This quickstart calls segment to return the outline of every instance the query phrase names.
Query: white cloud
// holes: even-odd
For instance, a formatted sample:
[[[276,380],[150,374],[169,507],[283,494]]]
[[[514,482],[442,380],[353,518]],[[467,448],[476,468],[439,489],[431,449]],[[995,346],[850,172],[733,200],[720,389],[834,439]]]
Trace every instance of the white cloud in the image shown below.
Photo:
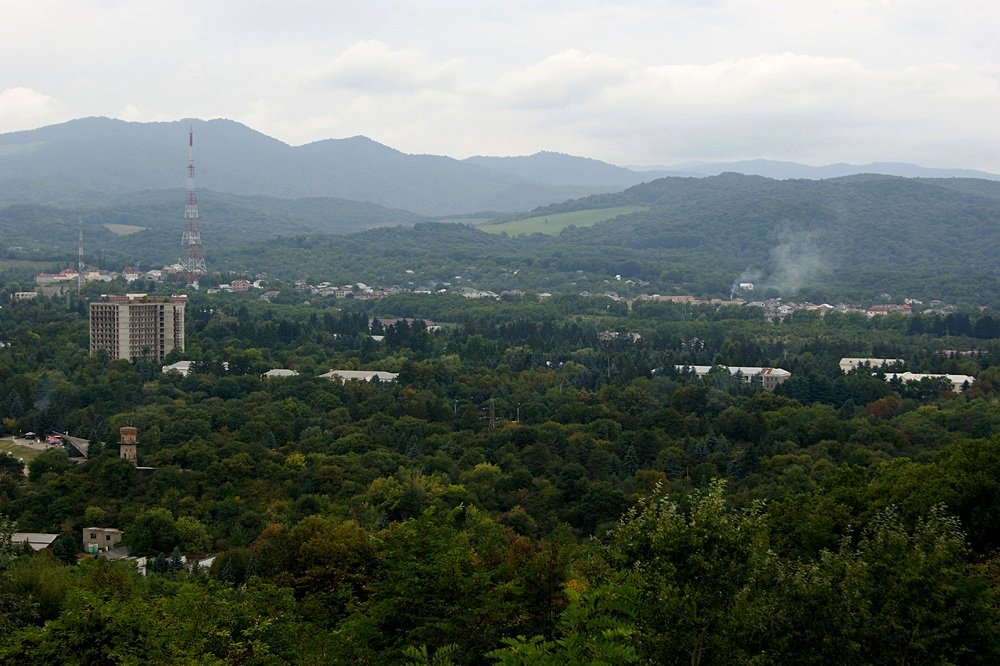
[[[379,94],[416,91],[428,88],[448,88],[454,85],[462,62],[456,59],[436,63],[429,60],[423,52],[411,49],[392,50],[385,43],[375,40],[364,40],[355,44],[308,77],[314,85],[333,89],[344,88]]]
[[[812,162],[898,160],[999,170],[1000,138],[994,119],[1000,115],[1000,2],[980,0],[949,4],[936,0],[623,0],[510,0],[504,3],[455,3],[450,1],[337,3],[297,0],[277,5],[260,0],[180,1],[167,5],[150,0],[39,0],[0,3],[0,61],[19,64],[0,71],[0,132],[28,128],[88,115],[111,115],[141,121],[191,117],[231,117],[289,143],[364,134],[405,151],[463,156],[477,153],[524,154],[547,148],[624,163],[668,163],[685,160],[766,157]]]
[[[39,122],[54,122],[57,117],[58,104],[55,99],[47,95],[27,87],[13,87],[0,92],[0,131],[13,131],[33,128],[38,126]]]
[[[938,64],[892,69],[871,68],[855,60],[788,53],[765,54],[698,65],[649,65],[596,54],[568,52],[503,77],[509,89],[497,91],[497,98],[518,107],[533,103],[539,107],[535,120],[542,126],[572,128],[607,158],[626,162],[763,157],[826,161],[926,158],[947,149],[947,143],[979,136],[980,141],[990,141],[991,118],[1000,114],[1000,89],[992,78],[959,66]]]
[[[604,88],[628,83],[630,73],[638,64],[626,60],[598,53],[586,53],[576,50],[568,50],[548,57],[538,63],[523,69],[507,72],[498,82],[496,92],[498,96],[505,97],[515,106],[550,108],[559,108],[583,104],[599,95]]]
[[[118,113],[115,117],[125,121],[136,122],[166,122],[177,119],[164,114],[152,111],[141,105],[130,104],[126,104]]]

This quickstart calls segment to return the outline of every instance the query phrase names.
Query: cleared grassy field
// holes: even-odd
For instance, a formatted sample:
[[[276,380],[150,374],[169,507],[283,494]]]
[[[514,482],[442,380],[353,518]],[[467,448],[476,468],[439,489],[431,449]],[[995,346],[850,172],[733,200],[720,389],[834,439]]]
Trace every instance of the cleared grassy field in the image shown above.
[[[593,209],[535,217],[495,224],[482,225],[478,228],[489,233],[498,233],[505,232],[512,236],[537,233],[548,235],[555,235],[568,226],[587,227],[621,215],[642,211],[648,208],[640,206],[619,206],[621,207]]]
[[[437,218],[437,221],[447,223],[465,224],[466,225],[477,226],[487,224],[494,218],[490,217],[475,217],[462,216],[458,217],[447,217]]]
[[[130,225],[108,223],[101,225],[106,229],[112,233],[118,235],[129,235],[143,231],[146,229],[145,227]]]
[[[16,445],[10,437],[0,438],[0,455],[7,455],[8,451],[15,458],[23,459],[26,465],[28,464],[43,452],[40,450],[21,445]]]

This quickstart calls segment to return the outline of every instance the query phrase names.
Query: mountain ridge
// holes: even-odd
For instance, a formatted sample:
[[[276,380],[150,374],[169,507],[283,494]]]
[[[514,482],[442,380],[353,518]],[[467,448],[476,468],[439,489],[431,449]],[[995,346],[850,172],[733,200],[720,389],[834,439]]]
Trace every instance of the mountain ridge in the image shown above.
[[[475,156],[460,160],[448,156],[408,154],[362,135],[339,139],[331,138],[293,146],[233,120],[218,118],[141,123],[93,116],[35,129],[0,134],[0,205],[16,203],[59,203],[63,201],[182,186],[185,178],[188,128],[194,129],[197,186],[237,195],[259,195],[288,199],[325,197],[372,203],[428,216],[452,216],[487,210],[511,213],[590,195],[616,192],[661,177],[701,177],[716,171],[735,171],[775,178],[844,176],[864,169],[850,165],[810,166],[756,159],[730,163],[693,162],[654,170],[635,170],[590,158],[543,150],[527,156]],[[947,177],[968,176],[997,180],[1000,176],[971,170],[949,170],[886,162],[865,166],[894,175]]]
[[[236,122],[224,119],[204,120],[192,119],[155,123],[133,123],[107,118],[85,118],[42,128],[0,135],[0,203],[51,203],[95,193],[116,194],[149,189],[168,189],[184,183],[187,154],[187,129],[193,128],[197,186],[228,193],[286,198],[327,197],[367,202],[426,215],[450,215],[485,210],[515,211],[606,190],[605,185],[549,184],[445,156],[407,154],[363,136],[322,140],[294,147]],[[633,182],[643,182],[637,174]]]
[[[977,178],[989,180],[1000,180],[1000,174],[973,169],[928,167],[902,162],[875,162],[863,164],[837,163],[816,166],[788,161],[756,159],[725,162],[696,161],[677,164],[672,166],[629,167],[641,173],[645,168],[656,174],[667,172],[671,175],[713,176],[728,172],[732,172],[778,179],[801,179],[818,180],[870,173],[880,175],[907,177],[950,178]]]

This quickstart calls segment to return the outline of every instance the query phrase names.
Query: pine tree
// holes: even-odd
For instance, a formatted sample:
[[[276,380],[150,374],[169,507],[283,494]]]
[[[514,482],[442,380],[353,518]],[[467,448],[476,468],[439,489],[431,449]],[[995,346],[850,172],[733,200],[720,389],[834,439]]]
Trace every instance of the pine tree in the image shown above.
[[[184,567],[184,559],[179,549],[179,547],[175,546],[172,552],[169,560],[167,564],[169,572],[173,574],[182,571]]]
[[[629,477],[634,476],[640,467],[640,463],[636,449],[633,445],[629,445],[626,450],[623,462],[624,470]]]

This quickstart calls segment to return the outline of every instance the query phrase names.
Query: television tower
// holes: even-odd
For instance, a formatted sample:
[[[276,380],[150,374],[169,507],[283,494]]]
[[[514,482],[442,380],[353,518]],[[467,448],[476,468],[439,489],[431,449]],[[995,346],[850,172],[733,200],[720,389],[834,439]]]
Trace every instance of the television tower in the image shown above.
[[[207,271],[204,256],[200,233],[199,216],[195,188],[193,150],[193,130],[189,128],[188,174],[187,178],[185,216],[185,229],[181,239],[182,255],[179,261],[188,283],[192,284],[197,281],[198,277]]]

